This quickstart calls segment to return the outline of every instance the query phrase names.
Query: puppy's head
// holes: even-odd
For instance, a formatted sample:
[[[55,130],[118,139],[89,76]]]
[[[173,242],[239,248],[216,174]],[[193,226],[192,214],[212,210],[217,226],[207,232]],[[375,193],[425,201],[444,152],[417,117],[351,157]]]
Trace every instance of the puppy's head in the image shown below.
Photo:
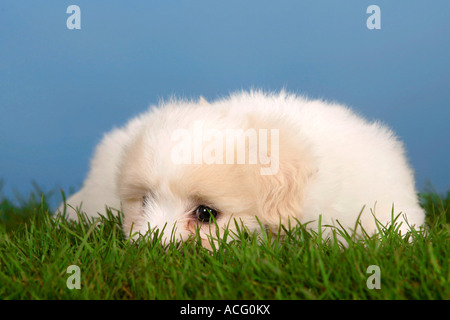
[[[125,151],[119,168],[118,189],[124,214],[124,230],[127,235],[136,233],[143,234],[155,229],[164,230],[163,241],[185,240],[199,232],[203,246],[210,247],[210,236],[215,237],[227,228],[233,233],[235,226],[234,219],[251,231],[260,229],[260,224],[275,229],[280,223],[285,224],[290,217],[300,218],[301,212],[302,196],[307,181],[313,170],[309,153],[285,123],[251,112],[237,114],[225,108],[203,105],[192,107],[164,107],[154,112],[138,137]]]

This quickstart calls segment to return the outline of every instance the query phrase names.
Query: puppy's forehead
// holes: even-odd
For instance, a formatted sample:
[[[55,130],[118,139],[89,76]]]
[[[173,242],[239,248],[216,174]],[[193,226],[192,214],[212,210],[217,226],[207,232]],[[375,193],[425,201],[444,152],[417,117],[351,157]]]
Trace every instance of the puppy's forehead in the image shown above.
[[[173,183],[180,192],[186,193],[186,192],[203,194],[208,192],[213,193],[218,193],[222,190],[226,190],[227,192],[238,193],[240,189],[244,189],[247,183],[247,179],[241,167],[237,165],[217,164],[202,164],[196,165],[176,165],[177,173],[172,181]]]
[[[173,176],[169,183],[171,192],[181,198],[188,198],[202,204],[215,205],[217,209],[229,212],[235,212],[252,207],[254,206],[255,190],[251,186],[251,181],[250,176],[245,174],[245,167],[237,165],[220,165],[215,164],[211,165],[178,165],[177,175]]]

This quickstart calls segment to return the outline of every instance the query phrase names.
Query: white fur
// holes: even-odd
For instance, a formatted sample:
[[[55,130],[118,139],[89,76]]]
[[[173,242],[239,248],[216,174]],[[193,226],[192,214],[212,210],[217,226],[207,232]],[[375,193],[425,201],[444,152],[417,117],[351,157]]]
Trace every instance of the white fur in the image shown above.
[[[167,237],[176,225],[175,239],[188,238],[197,224],[191,210],[201,204],[210,205],[219,210],[218,225],[223,229],[233,217],[241,220],[251,229],[259,228],[256,217],[264,224],[277,230],[278,223],[286,224],[291,217],[303,223],[317,220],[322,214],[322,224],[335,225],[337,219],[345,228],[353,228],[362,209],[361,224],[369,234],[377,231],[372,211],[383,225],[391,221],[393,207],[395,215],[403,213],[398,222],[402,222],[401,232],[408,231],[407,224],[418,227],[424,224],[424,212],[419,205],[414,185],[413,173],[407,162],[403,145],[387,127],[378,122],[370,123],[341,105],[285,94],[267,94],[257,91],[236,93],[227,98],[209,104],[202,98],[197,102],[172,100],[152,108],[123,127],[106,134],[96,151],[91,163],[91,169],[81,190],[68,199],[67,203],[75,207],[82,205],[82,209],[89,217],[105,212],[105,206],[124,210],[124,232],[129,234],[131,229],[143,234],[150,228],[166,228]],[[176,164],[171,161],[171,152],[174,146],[171,134],[180,127],[190,131],[196,121],[216,130],[247,128],[280,129],[280,172],[271,176],[262,176],[250,165],[190,165]],[[201,234],[206,246],[209,226],[200,225]],[[76,214],[71,208],[67,208],[69,218],[76,218]],[[148,200],[143,205],[143,196]]]

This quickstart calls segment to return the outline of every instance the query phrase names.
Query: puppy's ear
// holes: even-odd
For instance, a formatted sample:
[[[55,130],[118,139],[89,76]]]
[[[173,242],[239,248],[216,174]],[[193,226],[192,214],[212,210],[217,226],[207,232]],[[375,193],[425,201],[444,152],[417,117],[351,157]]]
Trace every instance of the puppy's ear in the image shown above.
[[[317,171],[315,160],[310,150],[308,143],[301,138],[296,127],[288,124],[281,124],[270,120],[265,122],[266,128],[274,127],[278,129],[278,136],[272,137],[268,139],[267,154],[268,156],[264,162],[269,164],[258,163],[257,169],[253,171],[253,175],[256,191],[256,201],[258,205],[258,217],[262,224],[275,228],[281,223],[287,226],[289,219],[294,223],[293,218],[300,219],[302,214],[303,200],[305,194],[305,190]],[[274,160],[277,165],[273,166]],[[261,153],[258,158],[261,160]]]
[[[258,217],[262,224],[276,228],[280,223],[287,226],[289,220],[294,223],[293,218],[300,219],[302,214],[302,207],[305,189],[317,170],[315,168],[307,157],[290,157],[285,159],[280,159],[279,168],[278,173],[271,175],[260,175],[256,174],[257,195],[257,199],[259,210]]]
[[[118,167],[118,174],[116,177],[116,184],[119,198],[123,201],[126,200],[140,200],[141,196],[148,192],[152,177],[151,166],[152,158],[150,150],[145,146],[143,133],[135,139],[136,140],[127,147],[126,152],[123,153],[121,161]]]

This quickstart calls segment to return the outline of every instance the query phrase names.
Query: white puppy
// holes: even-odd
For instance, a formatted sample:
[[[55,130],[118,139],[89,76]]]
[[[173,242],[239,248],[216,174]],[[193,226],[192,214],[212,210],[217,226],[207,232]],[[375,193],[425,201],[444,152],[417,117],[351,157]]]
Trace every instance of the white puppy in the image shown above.
[[[390,224],[392,216],[402,213],[397,222],[402,223],[400,230],[404,233],[412,226],[420,227],[424,222],[424,212],[419,205],[414,185],[413,173],[406,160],[404,148],[391,131],[380,123],[369,123],[342,105],[307,99],[282,92],[275,95],[255,91],[238,93],[210,104],[201,98],[198,102],[173,100],[152,108],[123,127],[107,134],[97,148],[91,163],[91,169],[81,190],[68,199],[67,203],[73,207],[80,207],[89,217],[105,212],[105,205],[124,212],[124,231],[127,236],[135,232],[142,234],[155,228],[165,229],[165,241],[172,236],[175,240],[186,239],[198,229],[204,245],[208,247],[208,234],[216,234],[215,226],[210,223],[213,216],[216,225],[222,230],[226,227],[234,229],[234,218],[252,230],[260,229],[260,224],[277,231],[279,224],[315,222],[309,225],[316,228],[318,217],[322,216],[322,225],[337,225],[336,220],[346,228],[353,229],[358,218],[364,230],[370,234],[377,231],[375,218],[384,225]],[[72,208],[67,207],[68,218],[77,218]]]

